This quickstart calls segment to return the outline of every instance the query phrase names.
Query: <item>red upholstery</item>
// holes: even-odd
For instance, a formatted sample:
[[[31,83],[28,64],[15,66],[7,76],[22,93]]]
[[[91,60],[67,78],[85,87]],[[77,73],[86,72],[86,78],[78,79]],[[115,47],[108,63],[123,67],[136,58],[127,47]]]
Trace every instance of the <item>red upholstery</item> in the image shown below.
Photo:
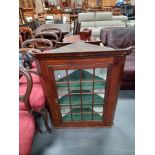
[[[33,81],[33,84],[40,84],[40,81],[39,76],[34,73],[30,73]],[[19,81],[20,84],[26,84],[27,82],[27,80],[25,76],[22,76]]]
[[[19,101],[19,110],[21,111],[25,111],[26,109],[24,103],[24,102]]]
[[[33,84],[33,86],[30,96],[30,104],[34,111],[38,111],[42,109],[45,105],[45,96],[44,96],[41,84]],[[21,84],[19,87],[19,95],[24,95],[27,87],[27,84]],[[21,109],[19,110],[26,110],[24,105],[20,105],[25,103],[20,102],[19,108]]]
[[[34,60],[32,63],[32,68],[36,68],[36,64]]]
[[[26,111],[19,111],[19,155],[29,155],[31,151],[32,144],[35,132],[35,122],[33,116],[31,115]]]

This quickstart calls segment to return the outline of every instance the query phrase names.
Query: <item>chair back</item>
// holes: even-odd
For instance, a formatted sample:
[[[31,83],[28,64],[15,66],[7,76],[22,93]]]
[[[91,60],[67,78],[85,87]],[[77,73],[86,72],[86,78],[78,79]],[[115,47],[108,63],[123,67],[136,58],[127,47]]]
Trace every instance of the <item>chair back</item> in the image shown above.
[[[42,29],[41,32],[52,32],[57,34],[58,36],[58,40],[59,42],[62,38],[62,31],[60,29],[56,28],[44,28],[46,29]]]
[[[20,48],[19,51],[19,56],[20,66],[27,68],[32,68],[33,56],[32,58],[31,53],[41,53],[41,51],[33,48]]]
[[[25,76],[25,77],[27,81],[27,87],[24,95],[20,95],[19,93],[19,101],[24,102],[26,108],[28,112],[32,112],[32,109],[30,105],[29,100],[32,89],[33,83],[32,78],[29,72],[24,68],[21,68],[20,66],[19,70],[19,74]]]
[[[50,40],[41,38],[33,38],[35,39],[30,39],[23,42],[22,45],[23,48],[35,48],[41,51],[48,50],[54,49],[53,48],[53,44]]]
[[[23,40],[22,42],[22,37],[19,33],[19,48],[21,48],[22,44]]]
[[[52,32],[39,32],[41,33],[36,33],[34,36],[34,38],[42,38],[47,39],[51,41],[53,45],[53,48],[57,47],[55,46],[55,42],[53,41],[58,41],[59,39],[57,34]]]

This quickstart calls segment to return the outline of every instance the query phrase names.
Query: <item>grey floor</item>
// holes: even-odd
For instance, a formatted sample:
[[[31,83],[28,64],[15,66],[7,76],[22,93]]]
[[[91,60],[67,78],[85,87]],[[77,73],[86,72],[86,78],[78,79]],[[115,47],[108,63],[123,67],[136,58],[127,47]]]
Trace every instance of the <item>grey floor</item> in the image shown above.
[[[135,99],[134,91],[120,91],[117,107],[115,116],[114,125],[110,128],[93,128],[71,129],[55,129],[52,134],[45,133],[43,134],[36,134],[32,148],[32,155],[134,155],[135,153],[135,138],[134,140],[135,132],[134,134],[135,128],[135,124],[134,119],[135,113],[134,109],[135,109],[134,103]]]

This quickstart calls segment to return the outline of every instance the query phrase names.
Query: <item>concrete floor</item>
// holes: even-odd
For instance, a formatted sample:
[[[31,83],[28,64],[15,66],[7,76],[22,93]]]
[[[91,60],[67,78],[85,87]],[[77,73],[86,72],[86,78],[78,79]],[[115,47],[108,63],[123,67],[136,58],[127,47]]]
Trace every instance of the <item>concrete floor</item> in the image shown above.
[[[134,155],[135,153],[135,141],[134,136],[135,132],[135,126],[134,119],[135,113],[134,109],[135,109],[134,103],[135,99],[134,91],[120,91],[115,117],[114,124],[112,128],[93,128],[71,129],[55,129],[52,134],[45,133],[43,134],[36,134],[32,148],[32,152],[31,155]]]

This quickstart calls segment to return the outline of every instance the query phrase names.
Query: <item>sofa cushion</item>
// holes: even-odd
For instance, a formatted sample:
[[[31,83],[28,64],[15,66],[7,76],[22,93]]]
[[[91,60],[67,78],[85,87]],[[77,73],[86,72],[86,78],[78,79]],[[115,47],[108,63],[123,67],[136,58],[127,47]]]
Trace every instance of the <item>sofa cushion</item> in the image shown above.
[[[96,20],[96,16],[94,12],[92,13],[80,13],[78,14],[78,18],[79,22],[91,21],[95,21]]]
[[[128,21],[128,17],[123,15],[119,15],[121,16],[112,16],[112,20],[122,20],[120,21],[127,22]]]
[[[115,21],[96,21],[96,27],[101,27],[101,26],[105,27],[106,26],[110,26],[111,27],[112,26],[119,27],[117,26],[122,27],[126,27],[126,24],[124,22],[117,20],[113,20]]]
[[[112,20],[112,12],[97,12],[96,15],[96,21],[107,21]]]
[[[95,22],[81,22],[81,28],[91,27],[95,27]]]

